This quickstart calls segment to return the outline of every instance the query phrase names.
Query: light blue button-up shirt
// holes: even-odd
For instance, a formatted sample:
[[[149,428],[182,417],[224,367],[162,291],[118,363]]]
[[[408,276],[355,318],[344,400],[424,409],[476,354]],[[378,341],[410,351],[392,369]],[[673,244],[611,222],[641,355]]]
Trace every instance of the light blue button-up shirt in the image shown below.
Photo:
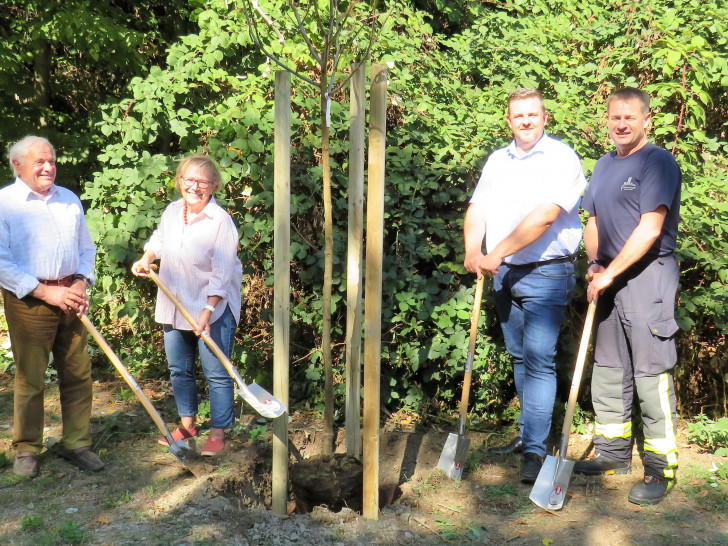
[[[54,185],[45,196],[33,191],[17,176],[14,183],[0,189],[0,284],[19,298],[23,298],[35,289],[40,280],[56,280],[78,273],[94,281],[94,270],[96,250],[85,222],[83,207],[77,196],[68,189]]]

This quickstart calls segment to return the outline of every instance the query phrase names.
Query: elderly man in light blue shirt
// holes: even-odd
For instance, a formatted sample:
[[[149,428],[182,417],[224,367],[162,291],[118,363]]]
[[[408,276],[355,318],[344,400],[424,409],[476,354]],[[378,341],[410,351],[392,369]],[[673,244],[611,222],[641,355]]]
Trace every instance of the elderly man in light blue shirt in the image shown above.
[[[575,286],[573,255],[578,249],[583,234],[578,214],[579,202],[586,183],[579,158],[569,146],[545,134],[544,130],[548,117],[541,94],[533,89],[520,89],[509,95],[507,122],[515,137],[510,145],[493,153],[487,161],[466,213],[464,225],[465,268],[480,277],[484,274],[493,276],[495,302],[508,350],[513,359],[515,383],[521,406],[519,422],[520,434],[510,445],[490,450],[496,453],[524,452],[521,478],[524,483],[533,483],[537,477],[545,456],[557,386],[555,363],[556,345],[561,324]]]
[[[56,170],[55,151],[46,139],[29,135],[10,147],[8,156],[16,177],[15,182],[0,190],[0,283],[16,369],[14,392],[14,430],[13,445],[17,452],[14,467],[15,474],[34,477],[39,473],[37,456],[43,448],[44,402],[44,376],[52,352],[59,383],[63,426],[62,441],[57,453],[82,469],[97,471],[106,465],[91,451],[90,422],[92,395],[91,365],[87,351],[87,333],[77,315],[88,311],[87,284],[93,283],[95,249],[85,222],[80,200],[67,189],[55,185]]]

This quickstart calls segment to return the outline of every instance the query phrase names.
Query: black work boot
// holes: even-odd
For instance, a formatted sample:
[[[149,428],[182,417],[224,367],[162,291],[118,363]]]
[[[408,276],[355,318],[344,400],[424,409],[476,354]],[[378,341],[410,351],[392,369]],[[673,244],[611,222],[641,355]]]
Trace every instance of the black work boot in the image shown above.
[[[528,484],[533,484],[537,478],[542,466],[544,458],[532,452],[523,453],[523,463],[521,471],[521,482]]]
[[[594,459],[586,461],[577,461],[574,466],[573,473],[591,476],[621,474],[628,474],[631,470],[631,465],[629,461],[622,461],[610,458],[598,453]]]
[[[514,438],[510,443],[506,445],[489,448],[489,453],[500,455],[515,453],[520,453],[523,449],[523,442],[520,435]]]
[[[654,505],[660,503],[674,486],[675,479],[658,478],[653,476],[645,476],[644,480],[633,486],[628,495],[628,500],[634,504],[645,505]]]

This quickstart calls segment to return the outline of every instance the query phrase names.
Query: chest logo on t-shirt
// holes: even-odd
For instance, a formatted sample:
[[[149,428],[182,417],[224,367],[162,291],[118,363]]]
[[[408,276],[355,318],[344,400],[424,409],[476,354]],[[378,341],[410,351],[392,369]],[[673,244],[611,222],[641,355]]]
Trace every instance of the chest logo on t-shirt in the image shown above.
[[[636,189],[637,187],[632,181],[633,177],[629,177],[622,185],[620,189],[622,191],[631,191]]]

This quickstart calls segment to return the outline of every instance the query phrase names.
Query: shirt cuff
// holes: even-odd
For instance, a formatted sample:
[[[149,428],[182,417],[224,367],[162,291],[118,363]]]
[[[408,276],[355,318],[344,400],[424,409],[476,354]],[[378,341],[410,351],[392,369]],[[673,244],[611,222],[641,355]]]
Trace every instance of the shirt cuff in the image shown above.
[[[15,294],[17,298],[21,299],[30,294],[40,284],[38,279],[34,277],[29,275],[25,275],[16,287]]]

